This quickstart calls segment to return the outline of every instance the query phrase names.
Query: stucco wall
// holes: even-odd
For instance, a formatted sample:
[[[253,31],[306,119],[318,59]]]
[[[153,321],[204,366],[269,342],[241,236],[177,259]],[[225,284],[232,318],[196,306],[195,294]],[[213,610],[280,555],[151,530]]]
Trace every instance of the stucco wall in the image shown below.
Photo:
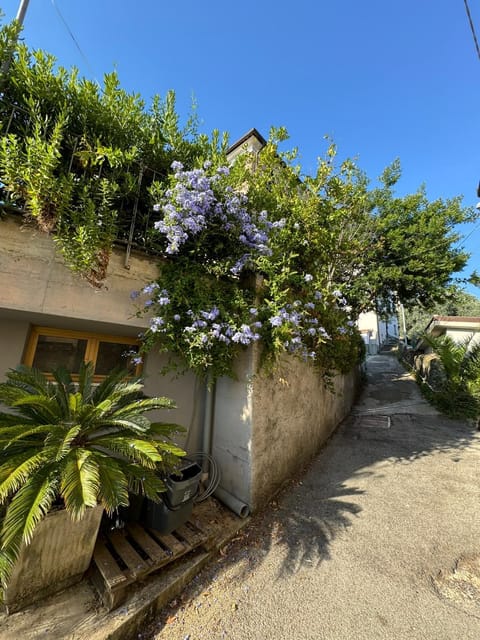
[[[449,337],[457,343],[461,343],[467,341],[473,336],[472,341],[470,346],[472,347],[480,341],[480,332],[472,330],[465,330],[453,328],[446,328],[445,335]]]
[[[251,506],[251,474],[252,462],[251,447],[253,423],[252,406],[253,373],[254,369],[253,356],[253,350],[249,349],[241,354],[236,363],[236,370],[237,380],[222,378],[217,383],[215,393],[213,419],[212,448],[212,455],[219,465],[221,477],[221,487],[246,504]]]
[[[23,226],[18,218],[8,218],[0,221],[1,244],[0,249],[0,273],[2,280],[0,291],[0,308],[46,315],[50,315],[82,320],[86,318],[95,321],[135,330],[139,327],[147,327],[147,320],[135,318],[130,298],[130,292],[156,277],[158,270],[156,263],[145,256],[131,256],[129,269],[125,268],[125,252],[115,250],[111,257],[104,286],[97,290],[65,267],[51,237],[32,228]]]
[[[322,378],[312,366],[292,357],[286,357],[282,365],[271,375],[256,373],[259,351],[255,347],[245,352],[237,363],[237,380],[223,379],[217,384],[213,433],[213,455],[219,462],[222,474],[221,487],[245,503],[252,509],[256,509],[313,457],[335,428],[348,413],[353,403],[358,383],[358,375],[354,372],[346,376],[339,375],[333,381],[334,393],[325,388]]]
[[[320,375],[312,366],[290,356],[281,368],[269,377],[258,375],[253,386],[253,404],[254,426],[252,433],[252,448],[253,456],[251,498],[254,509],[270,498],[286,479],[293,477],[317,452],[341,421],[348,415],[355,397],[359,376],[354,372],[347,375],[337,375],[332,381],[332,391],[326,387]]]

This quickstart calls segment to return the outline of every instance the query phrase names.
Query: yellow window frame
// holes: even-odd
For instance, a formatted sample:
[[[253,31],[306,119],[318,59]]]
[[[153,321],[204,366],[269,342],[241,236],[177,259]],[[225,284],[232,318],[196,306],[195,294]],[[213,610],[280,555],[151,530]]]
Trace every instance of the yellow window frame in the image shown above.
[[[32,326],[27,341],[22,360],[23,364],[30,367],[33,365],[38,343],[39,336],[49,336],[61,338],[73,338],[87,340],[87,345],[84,358],[85,363],[92,362],[95,366],[97,361],[99,346],[101,342],[106,342],[136,346],[141,345],[138,339],[126,336],[114,336],[114,335],[63,329],[59,329],[51,327]],[[142,368],[142,364],[137,364],[133,375],[137,376],[141,374]],[[93,380],[95,382],[100,382],[107,376],[95,374]],[[43,372],[48,378],[52,378],[50,372]],[[78,378],[76,374],[72,373],[72,379]]]

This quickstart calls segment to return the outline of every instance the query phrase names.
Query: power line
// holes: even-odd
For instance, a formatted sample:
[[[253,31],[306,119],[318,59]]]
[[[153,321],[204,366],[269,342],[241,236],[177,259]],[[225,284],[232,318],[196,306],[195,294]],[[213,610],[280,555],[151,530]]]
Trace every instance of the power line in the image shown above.
[[[467,0],[464,0],[464,3],[471,30],[476,49],[478,56],[480,60],[480,49],[478,41],[476,35],[474,26],[469,7],[468,2]]]
[[[87,57],[83,51],[73,33],[61,12],[56,3],[55,0],[51,0],[54,7],[58,15],[78,50],[89,70],[95,80],[96,83],[99,84],[95,76],[95,72],[92,67]]]

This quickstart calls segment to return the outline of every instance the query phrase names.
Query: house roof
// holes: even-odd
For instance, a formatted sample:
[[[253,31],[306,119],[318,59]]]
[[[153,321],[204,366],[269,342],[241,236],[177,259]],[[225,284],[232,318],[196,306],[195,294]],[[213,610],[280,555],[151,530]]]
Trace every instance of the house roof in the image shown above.
[[[448,328],[460,328],[470,329],[478,326],[480,330],[480,316],[448,316],[434,315],[425,329],[426,332],[431,332],[435,327]]]
[[[252,128],[243,136],[235,142],[228,148],[227,152],[227,156],[229,155],[244,144],[249,141],[249,139],[255,137],[262,147],[268,144],[264,137],[260,134],[256,128]]]
[[[480,316],[448,316],[434,315],[425,329],[425,333],[429,333],[435,336],[441,335],[443,333],[448,329],[453,329],[476,332],[480,330]]]

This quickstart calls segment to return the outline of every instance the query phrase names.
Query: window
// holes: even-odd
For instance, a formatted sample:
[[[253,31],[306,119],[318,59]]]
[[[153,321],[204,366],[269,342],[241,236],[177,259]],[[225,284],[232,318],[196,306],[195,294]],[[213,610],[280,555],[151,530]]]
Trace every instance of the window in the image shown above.
[[[94,362],[95,379],[100,380],[112,370],[119,367],[123,367],[129,370],[132,375],[139,375],[142,366],[132,363],[132,357],[139,352],[139,341],[135,338],[88,333],[78,331],[57,329],[45,327],[32,327],[26,347],[23,362],[26,366],[34,366],[47,374],[61,365],[73,374],[77,374],[82,362]]]

